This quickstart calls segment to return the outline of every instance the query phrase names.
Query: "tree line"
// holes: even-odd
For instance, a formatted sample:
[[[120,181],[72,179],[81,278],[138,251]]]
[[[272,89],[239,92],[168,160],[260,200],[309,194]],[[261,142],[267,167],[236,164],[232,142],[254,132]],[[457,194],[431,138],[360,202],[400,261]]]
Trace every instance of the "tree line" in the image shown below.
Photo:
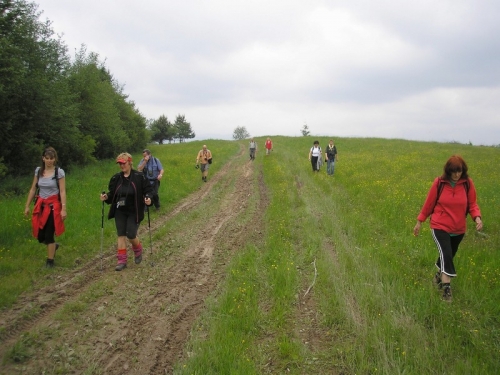
[[[161,142],[177,137],[180,141],[194,137],[191,126],[180,114],[172,127],[163,115],[157,120],[147,120],[124,92],[123,86],[116,80],[96,53],[88,52],[84,44],[72,59],[61,37],[55,35],[49,20],[40,21],[41,14],[37,4],[22,0],[0,0],[0,177],[32,172],[34,164],[39,162],[44,148],[50,145],[58,151],[59,159],[64,161],[63,167],[67,170],[76,165],[84,165],[100,159],[111,158],[124,151],[133,152],[143,149],[147,142],[154,140]],[[160,130],[159,124],[164,120],[170,125],[167,137]]]
[[[150,121],[148,125],[151,132],[151,140],[160,144],[163,144],[166,140],[170,143],[176,139],[182,142],[187,139],[194,138],[195,134],[191,128],[191,124],[186,120],[185,116],[179,114],[176,118],[175,122],[171,123],[165,115],[161,115],[158,119]]]

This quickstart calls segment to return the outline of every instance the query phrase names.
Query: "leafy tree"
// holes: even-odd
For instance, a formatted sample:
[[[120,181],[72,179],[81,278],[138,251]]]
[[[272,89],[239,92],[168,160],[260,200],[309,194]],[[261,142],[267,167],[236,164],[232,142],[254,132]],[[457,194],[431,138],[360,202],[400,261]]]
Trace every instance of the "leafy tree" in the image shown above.
[[[302,129],[301,130],[302,135],[304,136],[308,136],[310,133],[309,129],[307,125],[308,124],[304,124]]]
[[[186,139],[194,138],[196,134],[192,131],[190,123],[186,121],[185,116],[186,115],[181,115],[179,114],[176,119],[174,126],[176,127],[177,131],[177,139],[178,137],[180,143],[184,141]]]
[[[169,121],[165,115],[161,115],[158,119],[152,121],[151,126],[151,140],[163,144],[165,140],[172,141],[172,140],[176,134],[175,128],[173,126]]]
[[[23,0],[0,0],[0,145],[0,175],[17,175],[32,172],[34,165],[39,163],[43,149],[49,145],[56,148],[63,166],[67,171],[71,164],[86,164],[98,158],[110,158],[123,151],[135,152],[147,143],[146,120],[123,92],[123,87],[118,84],[97,54],[87,52],[84,45],[76,55],[73,64],[60,37],[55,37],[49,20],[41,22],[37,5]]]
[[[250,135],[246,129],[246,128],[242,126],[240,127],[236,127],[234,130],[233,135],[233,139],[238,140],[242,140],[250,137]]]
[[[78,145],[82,138],[77,127],[77,113],[72,96],[66,81],[66,72],[70,65],[66,47],[60,39],[55,37],[49,21],[42,22],[38,21],[40,14],[37,10],[37,5],[24,1],[1,0],[0,5],[0,142],[2,146],[0,152],[0,162],[10,173],[21,174],[32,170],[34,163],[38,163],[44,147],[51,145],[57,148],[61,160],[69,159],[70,144]]]
[[[126,150],[132,152],[142,148],[146,143],[146,121],[135,108],[134,103],[126,102],[127,96],[123,94],[122,88],[114,79],[96,53],[86,53],[86,46],[82,47],[76,55],[69,79],[71,87],[75,94],[79,108],[79,129],[85,135],[89,135],[95,140],[96,144],[94,155],[97,159],[111,158]]]

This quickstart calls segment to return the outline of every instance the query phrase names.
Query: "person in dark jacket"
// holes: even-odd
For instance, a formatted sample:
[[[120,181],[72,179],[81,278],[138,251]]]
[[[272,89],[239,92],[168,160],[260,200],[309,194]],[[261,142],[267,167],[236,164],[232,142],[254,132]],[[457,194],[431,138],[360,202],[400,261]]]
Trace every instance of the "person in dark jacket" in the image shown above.
[[[414,228],[414,235],[419,236],[422,223],[431,215],[430,224],[432,235],[438,249],[439,255],[435,265],[439,269],[433,280],[438,287],[443,289],[443,300],[451,301],[452,296],[450,284],[451,278],[456,276],[453,259],[457,252],[460,243],[466,231],[466,218],[468,213],[476,224],[476,230],[481,231],[483,226],[480,209],[477,204],[476,190],[473,181],[469,178],[467,165],[462,157],[455,155],[448,159],[444,167],[443,175],[435,179],[430,189],[425,202],[417,218],[417,222]]]
[[[332,139],[330,139],[329,143],[325,151],[325,157],[327,164],[327,174],[333,176],[334,174],[334,169],[335,163],[337,160],[337,150]]]
[[[126,239],[128,238],[134,252],[136,265],[141,263],[143,248],[137,234],[140,223],[144,218],[145,203],[148,206],[152,204],[151,197],[153,193],[153,188],[142,172],[137,171],[132,169],[132,158],[130,154],[126,153],[122,153],[116,158],[116,163],[119,164],[121,171],[113,176],[109,182],[109,193],[101,194],[100,199],[110,205],[108,219],[115,218],[115,222],[118,238],[116,271],[120,271],[127,267],[127,256]]]

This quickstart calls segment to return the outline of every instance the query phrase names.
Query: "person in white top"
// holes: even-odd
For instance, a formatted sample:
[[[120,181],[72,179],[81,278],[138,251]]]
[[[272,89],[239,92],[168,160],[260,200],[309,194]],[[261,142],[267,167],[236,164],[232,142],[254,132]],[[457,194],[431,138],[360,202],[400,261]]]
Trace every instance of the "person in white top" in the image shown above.
[[[309,160],[311,161],[313,172],[319,172],[320,164],[321,166],[322,157],[322,153],[321,148],[319,145],[319,141],[316,140],[310,150],[309,155]]]
[[[250,160],[255,160],[256,151],[257,147],[257,145],[253,138],[252,138],[249,144]]]

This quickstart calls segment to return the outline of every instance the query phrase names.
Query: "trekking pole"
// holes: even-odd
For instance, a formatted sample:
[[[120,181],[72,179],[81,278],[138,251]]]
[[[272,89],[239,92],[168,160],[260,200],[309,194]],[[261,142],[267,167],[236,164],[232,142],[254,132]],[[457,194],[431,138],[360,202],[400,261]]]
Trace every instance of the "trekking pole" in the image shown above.
[[[148,227],[150,242],[150,253],[151,261],[150,263],[151,267],[154,267],[153,255],[152,248],[152,241],[150,223],[150,215],[149,206],[146,205],[148,220]],[[147,194],[146,197],[148,198]]]
[[[101,227],[101,246],[100,250],[101,266],[101,273],[103,270],[103,263],[102,265],[103,259],[103,234],[104,216],[104,201],[102,201]],[[102,195],[104,195],[107,193],[104,191],[103,190]]]

